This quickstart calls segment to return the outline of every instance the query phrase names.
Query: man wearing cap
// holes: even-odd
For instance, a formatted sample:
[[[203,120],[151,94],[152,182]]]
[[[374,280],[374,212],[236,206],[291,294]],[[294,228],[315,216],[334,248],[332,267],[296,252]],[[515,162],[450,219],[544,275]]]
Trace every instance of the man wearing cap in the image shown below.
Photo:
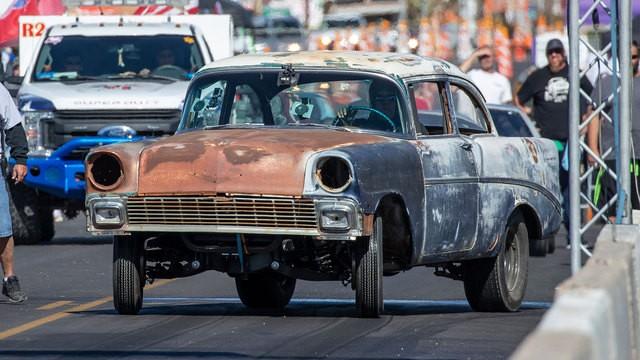
[[[569,201],[569,172],[562,165],[563,156],[569,136],[569,69],[566,59],[565,50],[562,42],[558,39],[551,39],[546,46],[546,53],[548,65],[535,71],[529,75],[517,92],[516,105],[526,113],[532,115],[543,137],[551,139],[555,141],[559,154],[559,170],[560,184],[563,196],[563,205],[565,225],[568,231]],[[587,94],[591,94],[593,87],[587,78],[583,77],[580,82],[580,86]],[[581,97],[580,110],[583,115],[588,111],[588,102]],[[530,99],[532,103],[532,108],[525,105]]]
[[[471,53],[473,54],[459,66],[462,71],[466,72],[485,98],[486,102],[492,104],[502,104],[511,103],[513,99],[511,85],[508,78],[495,70],[495,62],[493,52],[490,47],[484,46]],[[469,70],[477,59],[480,68]]]
[[[17,277],[14,272],[13,260],[14,246],[14,240],[12,234],[12,224],[9,206],[9,196],[6,185],[6,181],[22,182],[27,172],[26,164],[28,149],[27,141],[22,123],[22,118],[9,93],[1,83],[0,86],[0,131],[6,135],[6,143],[11,149],[10,155],[17,162],[5,179],[4,169],[0,173],[0,265],[4,274],[2,281],[2,294],[8,297],[9,301],[13,303],[23,303],[27,298],[26,294],[22,291]],[[0,166],[4,167],[4,158]],[[5,150],[0,145],[0,152]]]

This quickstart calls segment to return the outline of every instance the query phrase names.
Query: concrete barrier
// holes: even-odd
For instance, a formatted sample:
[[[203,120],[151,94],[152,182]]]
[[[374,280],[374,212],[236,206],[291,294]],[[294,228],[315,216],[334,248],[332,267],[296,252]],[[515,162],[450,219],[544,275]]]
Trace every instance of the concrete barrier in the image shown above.
[[[639,299],[640,289],[640,225],[606,225],[599,235],[593,256],[577,274],[564,282],[556,289],[554,304],[545,315],[539,325],[518,347],[511,358],[516,360],[551,359],[638,359],[640,355],[640,317]]]

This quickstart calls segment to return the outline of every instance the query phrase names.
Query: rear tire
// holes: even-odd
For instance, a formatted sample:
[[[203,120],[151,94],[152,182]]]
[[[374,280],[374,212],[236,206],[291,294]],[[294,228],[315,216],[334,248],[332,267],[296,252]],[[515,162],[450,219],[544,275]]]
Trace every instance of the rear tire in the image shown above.
[[[497,257],[484,259],[480,259],[463,262],[463,276],[465,292],[469,304],[475,311],[492,312],[496,311],[511,312],[518,310],[524,297],[527,282],[528,264],[528,233],[521,214],[516,214],[511,217],[505,230],[504,241]]]
[[[15,244],[35,244],[41,241],[41,226],[39,217],[38,200],[37,192],[33,189],[27,186],[22,183],[14,184],[9,180],[7,183],[7,189],[9,197],[9,205],[12,222],[12,230]]]
[[[530,256],[539,257],[544,257],[547,255],[549,247],[549,240],[548,238],[544,238],[542,239],[530,239],[529,243],[530,245],[530,250],[529,254]]]
[[[145,278],[144,242],[137,238],[132,236],[115,236],[114,241],[113,264],[113,295],[114,305],[119,314],[136,315],[142,307],[143,301],[143,290]]]
[[[355,265],[354,278],[356,308],[361,317],[377,317],[384,311],[383,293],[383,222],[381,217],[376,217],[374,224],[373,234],[361,244],[360,251],[355,251]]]
[[[555,237],[550,237],[548,240],[548,249],[547,253],[549,254],[553,254],[555,251],[556,246],[555,243]]]
[[[264,308],[281,310],[287,306],[294,292],[296,283],[296,279],[274,272],[264,272],[248,274],[246,279],[239,277],[235,277],[236,288],[239,296],[243,304],[250,308]]]

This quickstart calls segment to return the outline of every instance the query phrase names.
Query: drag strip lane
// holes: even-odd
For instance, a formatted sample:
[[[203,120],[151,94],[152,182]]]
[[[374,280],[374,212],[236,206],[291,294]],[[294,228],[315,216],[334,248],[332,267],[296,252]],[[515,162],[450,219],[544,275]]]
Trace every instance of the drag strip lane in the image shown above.
[[[54,322],[72,315],[74,313],[83,312],[112,301],[113,297],[105,297],[100,299],[79,305],[73,307],[65,311],[61,311],[29,322],[19,326],[14,327],[4,331],[0,332],[0,341],[22,333]],[[145,286],[145,290],[151,289],[166,284],[174,280],[158,280],[152,284]]]

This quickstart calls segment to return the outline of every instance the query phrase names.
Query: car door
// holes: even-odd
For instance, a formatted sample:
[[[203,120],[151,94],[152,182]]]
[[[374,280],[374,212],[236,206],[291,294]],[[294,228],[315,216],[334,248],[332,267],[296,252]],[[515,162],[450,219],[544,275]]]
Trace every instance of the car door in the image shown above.
[[[455,124],[454,109],[449,93],[449,86],[445,80],[416,82],[412,85],[413,99],[418,131],[417,146],[422,156],[425,199],[423,258],[471,249],[475,243],[478,213],[478,174],[474,154],[475,144],[459,134]]]

